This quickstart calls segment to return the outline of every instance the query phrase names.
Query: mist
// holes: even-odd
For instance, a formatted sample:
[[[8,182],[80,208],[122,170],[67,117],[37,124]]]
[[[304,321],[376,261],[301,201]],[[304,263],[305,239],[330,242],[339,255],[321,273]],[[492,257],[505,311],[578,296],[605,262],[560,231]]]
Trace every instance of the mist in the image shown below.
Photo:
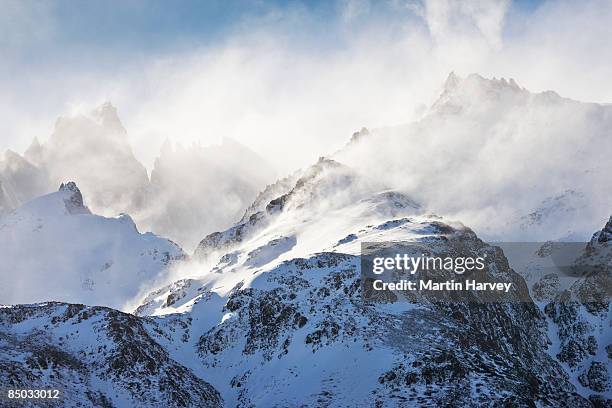
[[[612,46],[612,0],[178,0],[104,0],[0,0],[0,367],[0,386],[11,400],[57,399],[67,406],[481,406],[609,406],[611,393],[610,264],[612,257]],[[414,258],[444,258],[444,266],[413,268],[409,282],[400,269],[370,274],[371,257],[399,258],[406,253]]]
[[[361,131],[347,146],[332,157],[385,183],[391,188],[404,192],[424,206],[427,211],[460,221],[474,229],[482,238],[497,240],[587,240],[609,216],[612,200],[608,187],[612,166],[608,158],[612,147],[610,131],[612,124],[612,107],[578,102],[560,96],[553,92],[531,93],[512,81],[486,79],[477,75],[461,78],[451,75],[440,98],[421,120],[407,125]]]
[[[150,172],[164,139],[189,145],[195,141],[209,146],[228,136],[256,151],[284,173],[314,162],[318,156],[336,151],[360,127],[376,128],[414,121],[438,97],[444,80],[451,70],[462,76],[476,72],[488,77],[511,77],[533,92],[552,89],[564,96],[591,102],[612,102],[612,88],[605,85],[612,74],[612,51],[606,42],[612,35],[612,5],[603,1],[526,4],[503,1],[479,1],[467,6],[450,1],[400,2],[339,1],[333,4],[331,14],[321,21],[318,9],[299,4],[270,6],[257,16],[245,15],[235,20],[230,31],[205,43],[185,42],[159,49],[105,51],[94,43],[75,51],[68,47],[68,61],[59,62],[61,50],[47,49],[39,61],[20,73],[18,68],[25,57],[19,50],[37,49],[44,34],[51,38],[60,28],[52,7],[40,7],[27,3],[6,8],[11,17],[1,20],[7,35],[1,49],[8,61],[0,107],[0,146],[22,152],[35,135],[44,141],[58,115],[87,111],[108,99],[117,105],[135,155]],[[29,34],[23,22],[40,23],[38,29]],[[94,65],[78,55],[92,56]]]
[[[104,101],[112,101],[122,124],[119,150],[129,169],[120,171],[103,157],[63,163],[66,146],[83,129],[67,134],[65,143],[56,143],[55,158],[45,160],[59,171],[51,171],[52,185],[74,178],[94,211],[108,216],[129,211],[140,227],[172,238],[190,251],[205,234],[230,227],[266,184],[342,149],[356,130],[364,126],[385,138],[347,163],[376,176],[390,187],[406,192],[434,212],[452,216],[495,236],[495,229],[508,234],[510,223],[535,211],[545,200],[576,190],[577,205],[592,216],[580,229],[582,236],[598,226],[608,207],[604,188],[606,169],[596,169],[604,160],[609,136],[589,127],[591,119],[606,125],[608,112],[566,102],[556,110],[516,99],[489,108],[509,110],[502,116],[495,112],[467,117],[479,122],[428,119],[451,71],[464,78],[475,71],[487,78],[508,77],[533,94],[552,89],[562,97],[601,103],[612,101],[612,88],[606,85],[612,74],[612,51],[606,42],[612,35],[612,5],[604,1],[521,3],[505,1],[483,1],[466,4],[441,0],[395,2],[339,1],[323,14],[320,8],[298,4],[267,6],[261,13],[240,15],[223,34],[203,41],[178,41],[158,47],[146,45],[136,53],[132,37],[120,48],[120,32],[114,33],[107,50],[93,41],[72,45],[66,42],[67,51],[48,47],[39,60],[18,73],[26,54],[62,30],[52,8],[12,2],[2,23],[7,36],[0,48],[9,59],[3,70],[14,75],[3,80],[0,110],[0,145],[23,153],[35,135],[44,144],[53,138],[56,117],[80,118]],[[246,148],[221,150],[222,140],[233,140]],[[577,145],[585,146],[578,159],[572,156]],[[240,177],[224,183],[235,167]],[[465,103],[484,95],[467,93]],[[39,29],[26,32],[21,28],[36,23]],[[516,163],[536,163],[524,169]],[[228,197],[218,205],[215,196]],[[85,170],[95,161],[95,172]],[[100,137],[87,130],[89,138]],[[574,122],[565,121],[576,113]]]

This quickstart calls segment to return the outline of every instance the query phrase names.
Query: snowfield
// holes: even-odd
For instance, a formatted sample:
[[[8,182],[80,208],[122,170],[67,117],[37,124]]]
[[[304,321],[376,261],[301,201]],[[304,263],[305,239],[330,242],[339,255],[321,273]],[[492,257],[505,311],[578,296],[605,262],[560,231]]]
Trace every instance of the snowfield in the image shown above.
[[[5,304],[28,303],[44,301],[58,301],[107,306],[120,309],[130,302],[144,290],[164,278],[173,263],[186,259],[184,252],[174,243],[150,233],[140,234],[129,215],[121,215],[115,218],[102,217],[91,213],[84,204],[82,195],[74,183],[62,184],[59,191],[34,199],[0,218],[0,256],[3,260],[0,278],[0,301]]]

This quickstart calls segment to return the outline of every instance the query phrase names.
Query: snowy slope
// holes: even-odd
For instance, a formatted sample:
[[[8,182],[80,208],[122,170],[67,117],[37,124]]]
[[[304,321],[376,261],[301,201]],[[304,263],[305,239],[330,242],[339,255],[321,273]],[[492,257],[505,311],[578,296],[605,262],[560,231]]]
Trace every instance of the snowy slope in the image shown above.
[[[188,369],[175,362],[146,329],[144,320],[108,308],[58,303],[35,304],[0,308],[0,385],[3,389],[56,389],[60,391],[59,400],[10,401],[3,396],[2,407],[29,407],[52,406],[77,407],[183,407],[187,406],[210,407],[219,407],[223,404],[218,393],[209,383],[197,377]]]
[[[92,214],[84,204],[82,194],[73,182],[61,186],[59,191],[33,200],[0,218],[0,259],[0,304],[26,303],[51,300],[102,305],[121,308],[144,289],[165,275],[171,263],[185,258],[185,254],[176,244],[150,233],[140,234],[131,218],[126,214],[112,219]]]
[[[419,406],[505,404],[525,405],[535,400],[540,406],[591,406],[578,392],[561,365],[548,351],[549,340],[545,317],[532,302],[473,304],[446,304],[422,299],[417,303],[373,304],[362,300],[359,271],[360,243],[397,240],[419,242],[442,254],[460,249],[487,256],[498,279],[516,282],[516,297],[529,291],[522,278],[510,269],[501,251],[485,244],[460,223],[451,223],[435,216],[425,215],[408,197],[387,190],[334,160],[322,159],[302,174],[291,190],[271,200],[266,207],[230,229],[208,237],[200,244],[192,265],[183,272],[192,276],[150,293],[136,311],[137,315],[152,315],[167,335],[160,341],[173,357],[215,386],[229,406]]]
[[[147,394],[153,401],[136,401],[128,386],[137,388],[145,377],[154,383],[166,382],[162,373],[185,373],[187,381],[169,384],[202,390],[198,398],[214,399],[212,390],[199,381],[211,384],[227,406],[279,407],[296,406],[381,406],[385,407],[515,405],[589,407],[594,399],[610,398],[609,392],[586,389],[551,351],[555,343],[548,319],[532,302],[486,303],[444,303],[423,296],[417,303],[403,302],[388,304],[365,302],[361,293],[359,266],[360,242],[402,240],[426,244],[436,254],[460,252],[487,257],[492,275],[516,284],[512,297],[529,291],[523,279],[511,269],[501,251],[482,242],[470,229],[423,212],[410,198],[394,192],[335,161],[323,159],[303,172],[289,191],[273,199],[247,220],[202,242],[194,259],[182,273],[190,276],[149,294],[135,313],[143,317],[124,315],[117,330],[138,334],[136,344],[131,339],[122,346],[139,350],[135,355],[122,353],[137,369],[114,373],[110,381],[96,371],[62,380],[16,378],[19,384],[83,384],[96,398],[109,397],[116,406],[156,406],[164,395]],[[2,338],[14,345],[36,325],[46,324],[51,346],[64,345],[87,367],[106,367],[109,357],[104,348],[92,348],[91,332],[103,333],[108,324],[83,326],[82,306],[68,315],[64,305],[33,305],[23,317],[13,318],[16,309],[6,308]],[[15,351],[9,346],[1,350],[5,372],[16,372],[16,362],[37,354],[31,346]],[[149,357],[177,368],[169,370],[153,367],[141,373]],[[94,309],[96,317],[116,312]],[[75,399],[91,398],[74,390]]]
[[[238,224],[224,232],[211,234],[202,241],[194,253],[196,257],[202,258],[219,249],[232,247],[248,238],[257,236],[256,240],[250,243],[252,250],[272,240],[275,234],[288,237],[300,234],[300,243],[291,256],[297,256],[332,246],[338,242],[334,238],[339,234],[350,234],[355,224],[383,221],[388,218],[402,214],[411,214],[420,213],[419,205],[405,195],[390,191],[385,185],[334,160],[321,158],[317,163],[303,171],[298,177],[293,177],[289,182],[291,187],[280,188],[275,197],[269,197],[265,204],[259,202],[262,197],[258,198]]]
[[[516,271],[524,276],[530,288],[535,303],[545,316],[550,344],[547,351],[551,357],[557,360],[567,373],[579,393],[597,403],[605,405],[601,400],[612,395],[612,367],[610,363],[612,354],[612,331],[610,326],[612,318],[610,301],[612,294],[612,218],[602,229],[594,234],[588,243],[574,242],[547,242],[541,246],[536,243],[518,244],[519,250],[513,249],[514,255],[510,255],[509,259],[513,260],[518,257],[519,262],[511,262]],[[506,244],[506,253],[513,248],[511,244]]]
[[[602,230],[596,232],[575,262],[586,274],[577,279],[569,288],[562,290],[553,298],[539,304],[547,316],[550,328],[554,334],[555,344],[550,350],[551,354],[561,362],[582,395],[612,395],[612,331],[611,327],[612,317],[612,309],[610,301],[612,296],[612,216]]]

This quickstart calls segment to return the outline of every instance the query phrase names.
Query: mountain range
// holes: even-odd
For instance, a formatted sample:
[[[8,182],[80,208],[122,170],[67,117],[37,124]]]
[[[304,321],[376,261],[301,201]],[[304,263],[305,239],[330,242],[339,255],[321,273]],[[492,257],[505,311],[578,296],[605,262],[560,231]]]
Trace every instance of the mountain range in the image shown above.
[[[152,234],[140,234],[128,215],[112,218],[91,214],[87,192],[73,183],[61,184],[60,191],[26,202],[0,218],[0,233],[17,243],[2,259],[12,258],[1,276],[19,268],[38,273],[38,279],[64,275],[74,292],[55,289],[34,295],[31,304],[0,307],[0,388],[61,388],[66,406],[234,406],[243,407],[334,406],[485,406],[604,407],[612,405],[612,342],[610,296],[612,284],[612,223],[608,177],[612,110],[605,106],[572,101],[550,92],[532,94],[511,80],[487,80],[475,74],[462,79],[451,73],[437,102],[419,121],[398,127],[358,131],[341,151],[328,153],[311,165],[270,184],[235,211],[234,224],[202,235],[190,258],[174,243]],[[495,301],[476,291],[465,300],[422,294],[404,299],[391,291],[376,302],[365,295],[361,272],[362,244],[407,241],[441,257],[462,254],[487,259],[483,278],[514,283],[505,301]],[[142,212],[147,194],[170,197],[196,187],[195,175],[176,170],[179,162],[199,174],[198,151],[173,149],[167,144],[148,182],[163,191],[132,188],[129,194],[112,197]],[[551,242],[568,236],[585,241],[572,262],[597,266],[595,272],[574,276],[569,284],[560,284],[561,275],[537,273],[538,266],[554,255]],[[493,239],[545,241],[534,251],[528,268],[515,268]],[[100,302],[91,302],[79,277],[87,271]],[[221,206],[233,189],[220,186],[211,202]],[[124,255],[103,251],[112,243],[120,243]],[[149,264],[143,276],[129,261]],[[73,300],[79,285],[84,302]],[[113,261],[108,269],[98,269],[99,263]],[[166,228],[179,228],[180,222],[171,220]],[[115,120],[104,126],[120,131]],[[253,169],[247,166],[236,171],[245,174]],[[67,264],[60,255],[79,262]],[[160,215],[173,206],[161,205]],[[91,203],[104,203],[104,194]]]
[[[255,197],[259,190],[274,179],[274,170],[267,162],[249,149],[230,139],[224,139],[221,144],[208,147],[175,145],[168,140],[163,145],[149,177],[145,168],[135,157],[128,141],[127,133],[113,105],[107,102],[87,114],[60,117],[56,122],[53,134],[42,144],[36,137],[23,156],[8,150],[0,164],[0,212],[7,212],[35,197],[53,192],[62,182],[74,180],[87,198],[88,205],[94,212],[107,216],[116,216],[121,213],[129,213],[141,229],[159,233],[171,238],[186,248],[192,248],[204,234],[230,225]],[[216,193],[223,194],[228,200],[221,206],[214,197]]]

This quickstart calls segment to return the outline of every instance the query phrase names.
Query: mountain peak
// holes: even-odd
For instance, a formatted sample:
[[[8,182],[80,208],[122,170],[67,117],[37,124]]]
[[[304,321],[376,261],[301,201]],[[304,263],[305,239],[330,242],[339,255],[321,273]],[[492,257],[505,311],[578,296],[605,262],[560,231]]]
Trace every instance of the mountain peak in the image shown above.
[[[116,117],[117,115],[117,110],[115,106],[109,101],[106,101],[94,109],[92,111],[92,115],[96,116],[105,117]]]
[[[601,243],[605,243],[609,241],[612,241],[612,215],[602,230],[597,232],[593,237],[592,241],[596,240]]]
[[[488,79],[476,73],[471,73],[465,80],[466,84],[472,83],[473,84],[482,87],[486,89],[493,90],[508,89],[516,91],[523,91],[524,89],[519,86],[513,78],[508,78],[508,79],[501,77],[498,79],[495,77]]]
[[[349,144],[351,143],[355,143],[362,139],[370,134],[369,130],[365,127],[362,127],[361,130],[357,131],[353,133],[351,139],[349,140]]]
[[[25,158],[12,150],[8,149],[4,152],[3,158],[0,158],[0,169],[10,169],[10,171],[15,172],[19,171],[19,169],[28,169],[32,167],[31,163]]]
[[[83,197],[80,191],[75,182],[71,181],[65,183],[61,183],[58,191],[67,193],[67,197],[63,199],[67,210],[69,214],[89,214],[90,212],[88,208],[84,204]]]
[[[66,183],[61,183],[60,187],[59,187],[58,191],[63,191],[76,192],[80,194],[80,191],[77,186],[75,182],[71,181],[70,181]]]
[[[19,161],[23,160],[23,157],[14,151],[10,149],[7,149],[5,152],[4,156],[4,160],[8,161],[6,162],[15,161]]]
[[[445,90],[454,91],[459,91],[467,89],[476,89],[487,92],[507,90],[519,92],[526,90],[519,86],[513,78],[508,78],[508,79],[501,77],[499,79],[495,77],[488,79],[477,73],[471,73],[466,78],[462,79],[452,72],[450,73],[445,84]]]
[[[39,141],[37,137],[34,137],[29,147],[24,151],[24,157],[30,161],[36,164],[40,162],[42,155],[42,146]]]
[[[463,107],[473,105],[476,101],[487,100],[493,100],[510,97],[522,97],[529,94],[529,92],[517,84],[515,80],[511,78],[507,79],[494,77],[490,79],[484,77],[474,72],[463,79],[452,71],[448,76],[444,84],[442,93],[432,107],[433,109],[438,111],[457,112],[461,111]]]
[[[95,138],[99,134],[117,136],[121,136],[117,139],[122,139],[127,133],[119,117],[117,109],[113,104],[107,101],[90,111],[80,111],[67,115],[62,115],[56,120],[55,129],[50,141],[54,139],[56,134],[65,134],[69,133],[78,134],[83,134],[89,138]],[[45,147],[49,144],[45,142]]]
[[[444,91],[449,92],[453,91],[459,84],[461,80],[461,78],[460,77],[456,75],[454,71],[451,71],[446,79],[443,87]]]
[[[101,126],[112,128],[116,130],[120,130],[123,134],[125,132],[124,128],[119,118],[116,107],[110,102],[106,101],[91,112],[92,118],[96,120]]]

